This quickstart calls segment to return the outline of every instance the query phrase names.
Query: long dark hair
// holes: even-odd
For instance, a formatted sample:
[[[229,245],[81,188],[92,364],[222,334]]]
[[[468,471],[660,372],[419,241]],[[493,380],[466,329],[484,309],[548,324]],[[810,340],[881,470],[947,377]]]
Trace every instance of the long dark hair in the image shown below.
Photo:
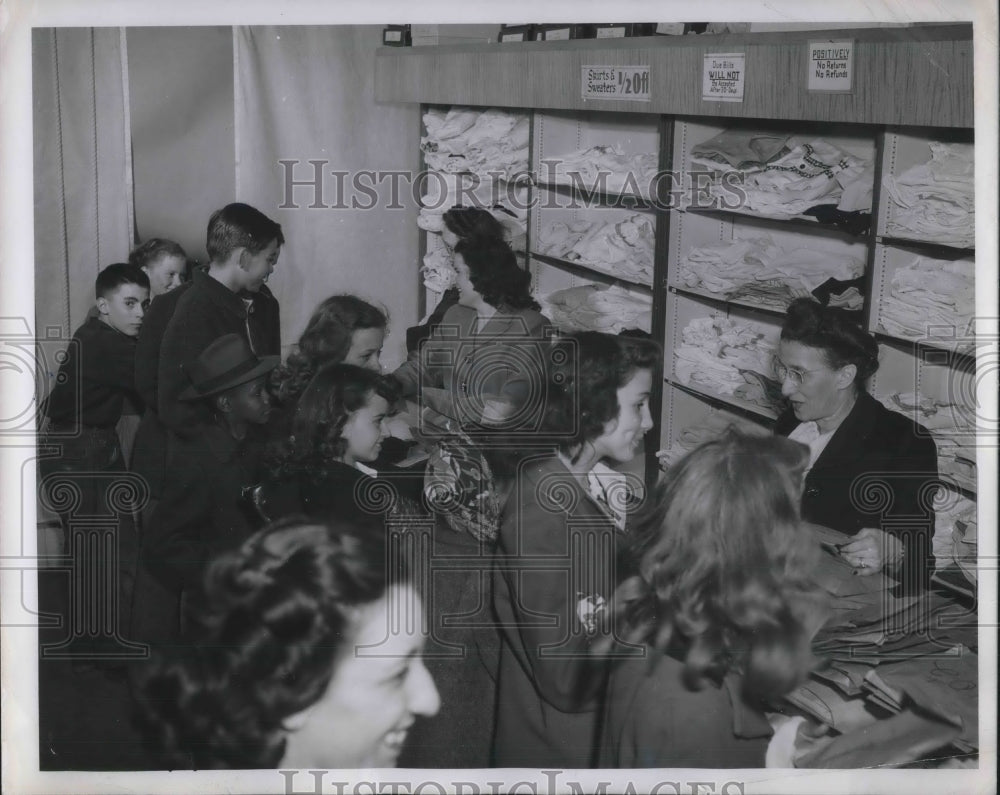
[[[807,674],[814,662],[809,643],[822,621],[824,598],[811,578],[818,550],[800,525],[799,502],[808,453],[806,446],[782,437],[748,434],[731,427],[718,438],[693,450],[668,471],[648,517],[652,519],[639,534],[639,574],[622,583],[615,595],[615,609],[628,640],[649,642],[656,650],[682,649],[684,683],[696,690],[709,678],[719,680],[730,670],[742,672],[745,696],[756,701],[789,693]]]
[[[496,240],[462,239],[456,245],[454,251],[456,255],[461,255],[469,269],[470,282],[486,303],[498,309],[505,307],[512,309],[540,309],[530,292],[531,277],[529,272],[519,267],[514,253],[506,243]]]
[[[285,720],[319,701],[334,675],[338,658],[343,654],[357,607],[380,600],[391,583],[403,581],[402,572],[388,578],[383,547],[375,537],[342,524],[315,524],[300,517],[281,520],[256,533],[239,548],[220,557],[207,569],[202,610],[195,615],[198,640],[181,651],[156,653],[137,676],[137,721],[147,740],[168,769],[274,768],[280,761],[285,749]]]

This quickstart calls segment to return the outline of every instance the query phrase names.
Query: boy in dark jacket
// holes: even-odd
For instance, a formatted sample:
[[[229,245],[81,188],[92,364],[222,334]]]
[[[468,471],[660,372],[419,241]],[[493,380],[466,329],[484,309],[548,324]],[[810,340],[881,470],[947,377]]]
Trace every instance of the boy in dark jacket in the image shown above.
[[[156,389],[159,418],[174,435],[183,436],[197,433],[198,426],[211,418],[206,407],[180,399],[180,394],[189,385],[183,367],[192,361],[213,341],[226,334],[236,333],[246,339],[252,351],[259,356],[280,355],[280,323],[278,303],[264,285],[274,268],[284,241],[280,225],[249,205],[234,202],[215,212],[208,223],[206,248],[210,259],[207,273],[195,272],[191,285],[180,297],[164,332],[159,354],[158,381]]]
[[[243,490],[257,482],[260,450],[258,427],[267,423],[271,410],[264,377],[279,363],[279,356],[257,357],[241,334],[226,334],[210,344],[200,356],[186,368],[190,385],[178,396],[181,400],[199,402],[213,418],[197,428],[197,433],[178,440],[169,466],[162,497],[143,536],[142,567],[136,610],[135,637],[148,642],[166,642],[180,636],[182,623],[182,602],[195,598],[206,564],[219,553],[238,546],[255,528],[244,506]]]
[[[135,346],[149,296],[149,279],[139,267],[118,262],[101,270],[95,285],[97,314],[87,318],[74,334],[44,408],[50,424],[40,446],[46,451],[40,460],[41,493],[63,521],[67,550],[74,554],[74,578],[71,599],[70,645],[94,649],[104,641],[110,641],[109,654],[114,655],[116,627],[86,617],[111,615],[119,628],[127,625],[137,545],[131,512],[126,502],[135,484],[129,484],[116,426],[127,398],[139,403],[134,391]],[[96,562],[88,559],[90,551],[109,547],[117,550],[118,560]],[[92,563],[108,574],[102,582],[90,582],[97,574]],[[113,540],[103,536],[96,544],[86,536],[93,533],[113,535]],[[91,525],[74,520],[89,516]],[[100,526],[92,521],[101,516]]]

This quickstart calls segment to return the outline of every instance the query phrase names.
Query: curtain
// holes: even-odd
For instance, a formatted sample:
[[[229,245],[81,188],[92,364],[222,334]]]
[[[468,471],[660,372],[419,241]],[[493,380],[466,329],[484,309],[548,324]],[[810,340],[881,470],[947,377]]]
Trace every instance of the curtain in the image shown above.
[[[94,303],[94,281],[99,270],[108,264],[127,260],[133,228],[126,57],[122,28],[52,28],[33,30],[33,82],[36,333],[43,337],[47,328],[58,328],[66,338],[83,322]]]
[[[378,198],[372,202],[364,191],[351,191],[352,178],[363,170],[416,172],[419,164],[419,109],[412,105],[379,105],[374,102],[374,58],[381,41],[381,26],[326,27],[242,27],[234,29],[237,200],[247,202],[281,223],[287,241],[269,285],[281,304],[283,348],[295,344],[316,304],[331,294],[352,293],[389,309],[390,327],[382,361],[387,370],[405,358],[405,328],[416,323],[420,283],[418,250],[417,205],[407,180],[400,178],[399,209],[393,209],[391,178],[374,187]],[[361,205],[374,204],[370,209],[336,209],[336,184],[329,171],[346,171],[344,199],[349,205],[353,194]],[[312,185],[299,186],[286,198],[286,175],[299,182],[311,181],[316,173],[309,160],[321,160],[321,199]],[[278,161],[295,160],[291,172]]]

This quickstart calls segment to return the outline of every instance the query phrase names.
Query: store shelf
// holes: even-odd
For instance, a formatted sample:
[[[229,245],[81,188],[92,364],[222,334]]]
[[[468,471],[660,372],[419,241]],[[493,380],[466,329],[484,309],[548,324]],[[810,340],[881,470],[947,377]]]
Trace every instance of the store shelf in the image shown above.
[[[602,283],[609,284],[620,284],[642,288],[647,291],[653,290],[652,284],[628,279],[612,272],[599,269],[595,264],[578,261],[569,261],[535,252],[531,252],[530,256],[544,263],[562,268],[582,278],[593,278]]]
[[[702,399],[719,409],[740,411],[746,417],[753,418],[758,422],[766,422],[772,424],[779,417],[779,412],[733,396],[723,395],[695,387],[670,379],[665,379],[665,383],[678,390],[688,394]]]
[[[947,131],[936,129],[909,133],[899,132],[885,132],[883,147],[883,177],[898,177],[911,168],[930,162],[932,158],[931,142],[972,144],[973,139],[972,130]],[[901,230],[897,223],[899,206],[893,201],[889,189],[883,185],[880,193],[877,233],[884,243],[896,245],[923,245],[963,252],[973,252],[975,247],[952,241],[947,241],[933,235],[924,236]],[[945,259],[948,254],[941,254]]]
[[[918,249],[889,246],[877,244],[875,248],[874,259],[871,313],[869,329],[881,338],[953,352],[961,356],[974,356],[975,346],[971,332],[972,316],[955,317],[954,323],[928,323],[925,334],[919,335],[915,333],[904,336],[890,331],[885,325],[884,316],[886,302],[892,300],[892,281],[897,271],[910,266],[920,258],[933,259]],[[963,263],[966,268],[974,274],[975,266],[973,259],[956,254],[944,261]]]
[[[654,210],[654,202],[646,198],[628,193],[614,193],[581,189],[571,185],[538,181],[534,183],[536,188],[558,194],[567,200],[560,202],[557,198],[546,201],[540,201],[541,205],[554,205],[560,207],[572,206],[573,202],[582,202],[585,207],[603,207],[613,209],[638,210]]]
[[[678,373],[676,368],[677,360],[675,352],[682,343],[684,330],[693,320],[703,318],[731,319],[755,335],[761,335],[776,346],[780,331],[780,324],[774,320],[761,318],[757,313],[741,309],[724,312],[712,303],[671,292],[667,298],[667,318],[664,371],[666,380],[675,385],[706,397],[771,420],[777,417],[779,400],[771,406],[762,405],[735,394],[729,395],[723,394],[704,384],[687,382]],[[774,380],[773,364],[770,364],[770,371],[759,374]],[[753,387],[751,381],[746,381],[747,388]],[[775,382],[775,389],[781,389]]]

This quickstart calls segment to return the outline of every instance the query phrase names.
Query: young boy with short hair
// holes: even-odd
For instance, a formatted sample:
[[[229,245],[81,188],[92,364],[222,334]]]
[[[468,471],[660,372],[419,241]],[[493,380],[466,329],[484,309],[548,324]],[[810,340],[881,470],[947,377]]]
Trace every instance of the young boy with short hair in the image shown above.
[[[237,546],[256,529],[242,491],[258,482],[261,441],[260,426],[266,424],[271,412],[265,377],[279,363],[279,356],[258,357],[242,335],[233,333],[217,338],[185,370],[189,382],[178,399],[201,405],[212,419],[199,427],[198,436],[179,439],[173,450],[164,492],[143,535],[142,563],[136,605],[135,637],[145,642],[162,643],[176,639],[180,635],[182,602],[196,594],[206,564],[218,553]]]
[[[246,204],[233,203],[215,212],[208,223],[206,248],[210,259],[207,273],[195,272],[191,285],[180,297],[164,332],[159,359],[157,401],[160,420],[176,435],[198,435],[199,425],[211,419],[205,408],[182,401],[179,396],[188,384],[183,367],[190,362],[214,340],[225,334],[235,333],[244,337],[254,353],[260,356],[280,355],[280,320],[278,303],[264,285],[276,265],[284,238],[280,226],[258,210]]]
[[[71,604],[74,616],[114,610],[110,602],[104,602],[114,593],[120,601],[115,615],[121,629],[127,626],[137,551],[136,529],[130,511],[121,506],[121,500],[108,498],[126,468],[116,428],[127,398],[141,405],[134,389],[135,345],[148,301],[149,280],[140,267],[118,262],[101,270],[95,284],[97,315],[89,317],[75,332],[43,410],[50,423],[40,446],[59,454],[40,458],[41,489],[63,522],[66,550],[76,550],[79,545],[73,540],[71,516],[86,517],[114,516],[114,531],[120,561],[111,572],[122,574],[118,587],[108,591],[109,580],[100,583],[74,582],[73,600],[98,599],[101,603]],[[71,506],[57,498],[61,492],[59,481],[72,483],[77,498]],[[88,648],[110,641],[113,634],[104,624]],[[67,619],[72,636],[77,640],[84,627]],[[82,542],[83,551],[73,553],[85,556],[91,545]],[[76,559],[75,566],[82,571],[87,565]]]

